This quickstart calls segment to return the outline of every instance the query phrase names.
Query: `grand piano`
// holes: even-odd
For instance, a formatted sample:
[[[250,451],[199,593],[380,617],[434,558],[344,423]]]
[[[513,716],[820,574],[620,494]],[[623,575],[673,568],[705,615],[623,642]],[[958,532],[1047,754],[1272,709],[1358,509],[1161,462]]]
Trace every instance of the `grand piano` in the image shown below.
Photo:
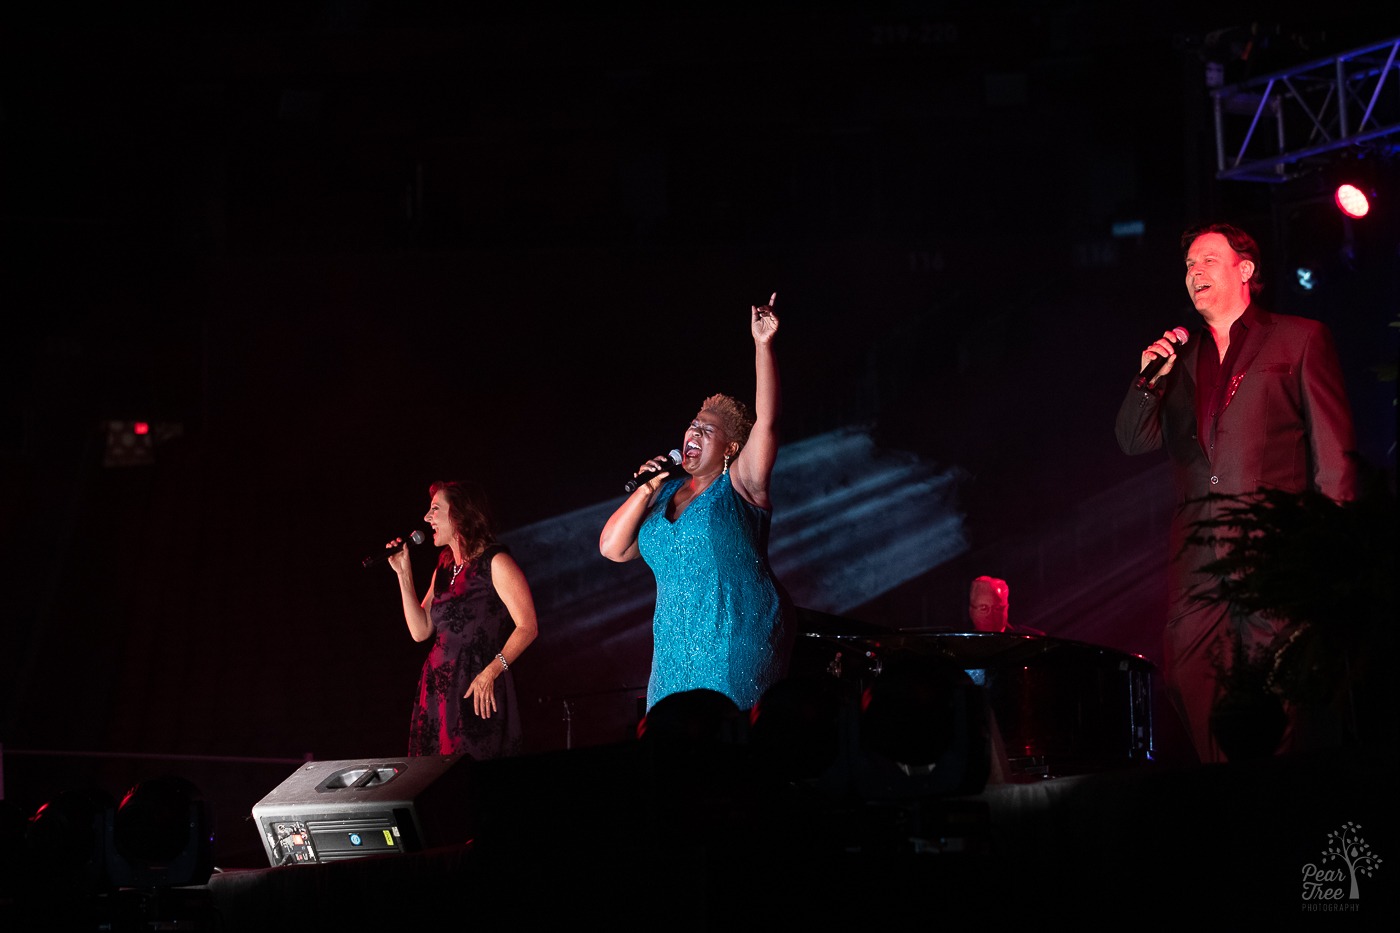
[[[953,663],[983,689],[996,724],[993,739],[1004,749],[1006,766],[1021,780],[1108,771],[1144,764],[1153,758],[1152,680],[1157,668],[1144,658],[1102,646],[1042,635],[967,632],[936,628],[885,628],[843,617],[801,609],[798,642],[794,652],[794,670],[801,673],[825,673],[863,687],[876,681],[891,665],[911,659]]]

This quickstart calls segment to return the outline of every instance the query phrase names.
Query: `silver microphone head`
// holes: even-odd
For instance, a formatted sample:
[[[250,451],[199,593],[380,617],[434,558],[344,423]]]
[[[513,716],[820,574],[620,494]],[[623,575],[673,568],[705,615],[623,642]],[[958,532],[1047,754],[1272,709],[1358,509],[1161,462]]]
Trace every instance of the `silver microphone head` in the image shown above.
[[[410,536],[411,543],[416,544],[422,544],[426,539],[424,532],[419,529],[415,529]]]

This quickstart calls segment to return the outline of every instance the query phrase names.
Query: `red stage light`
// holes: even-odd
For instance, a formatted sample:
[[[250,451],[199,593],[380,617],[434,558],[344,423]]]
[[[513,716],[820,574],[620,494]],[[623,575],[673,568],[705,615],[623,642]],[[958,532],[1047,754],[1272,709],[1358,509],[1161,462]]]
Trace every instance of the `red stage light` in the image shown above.
[[[1365,192],[1358,187],[1348,183],[1342,183],[1335,190],[1334,199],[1339,209],[1347,216],[1353,218],[1362,218],[1369,212],[1369,200]]]
[[[142,421],[138,421],[133,424],[133,433],[139,436],[149,434],[149,423]]]

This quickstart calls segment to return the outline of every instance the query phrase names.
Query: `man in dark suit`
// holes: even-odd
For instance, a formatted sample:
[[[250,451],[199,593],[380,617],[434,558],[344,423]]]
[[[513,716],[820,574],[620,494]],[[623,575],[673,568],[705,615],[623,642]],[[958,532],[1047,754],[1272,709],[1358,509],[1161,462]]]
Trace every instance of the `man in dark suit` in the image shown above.
[[[1217,689],[1218,661],[1228,662],[1236,633],[1249,649],[1272,642],[1280,623],[1254,615],[1234,614],[1224,602],[1202,602],[1198,597],[1218,592],[1220,580],[1200,568],[1223,554],[1228,545],[1187,544],[1194,523],[1215,518],[1222,505],[1203,499],[1210,494],[1239,495],[1270,487],[1295,492],[1313,488],[1341,502],[1356,496],[1353,428],[1341,370],[1329,330],[1318,321],[1267,312],[1252,300],[1261,288],[1258,244],[1245,232],[1228,224],[1212,224],[1188,230],[1182,237],[1188,293],[1203,322],[1197,332],[1169,331],[1142,352],[1140,374],[1120,408],[1115,431],[1123,452],[1137,454],[1165,447],[1172,463],[1177,506],[1171,532],[1170,602],[1164,636],[1166,689],[1203,763],[1224,760],[1208,724]],[[1152,377],[1148,365],[1162,367]]]

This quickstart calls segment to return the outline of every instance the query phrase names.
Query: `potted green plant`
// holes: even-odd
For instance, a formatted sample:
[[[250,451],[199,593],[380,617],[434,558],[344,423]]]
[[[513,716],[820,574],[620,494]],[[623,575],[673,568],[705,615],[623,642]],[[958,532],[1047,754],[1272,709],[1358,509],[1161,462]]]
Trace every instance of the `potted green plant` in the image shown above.
[[[1224,544],[1223,555],[1203,568],[1221,578],[1221,587],[1206,599],[1227,602],[1238,615],[1256,613],[1280,625],[1271,643],[1247,651],[1238,636],[1220,661],[1222,693],[1216,705],[1222,747],[1232,760],[1274,752],[1283,733],[1282,706],[1331,706],[1344,724],[1347,741],[1362,744],[1388,742],[1394,735],[1393,702],[1384,695],[1381,679],[1389,675],[1397,624],[1395,496],[1383,476],[1370,475],[1357,499],[1341,504],[1318,492],[1291,493],[1269,488],[1247,496],[1212,496],[1220,501],[1215,519],[1196,523],[1191,541]],[[1226,742],[1237,745],[1232,756]]]

